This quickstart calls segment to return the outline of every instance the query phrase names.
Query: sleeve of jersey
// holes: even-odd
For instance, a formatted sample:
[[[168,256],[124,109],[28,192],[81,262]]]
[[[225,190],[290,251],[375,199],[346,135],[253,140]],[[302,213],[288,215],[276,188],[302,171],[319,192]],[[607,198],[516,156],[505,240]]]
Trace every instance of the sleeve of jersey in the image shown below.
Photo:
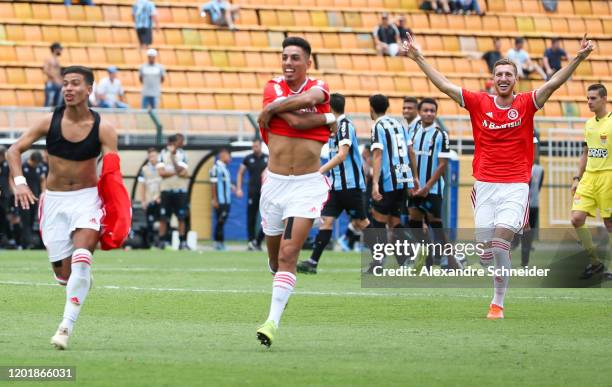
[[[131,226],[132,218],[132,214],[130,197],[124,184],[120,168],[120,159],[117,153],[109,153],[103,157],[103,164],[101,176],[98,185],[98,190],[103,206],[104,215],[101,221],[102,227],[100,238],[100,243],[103,250],[115,249],[121,247],[127,238]]]
[[[287,98],[284,96],[280,85],[272,80],[270,80],[266,85],[264,89],[263,96],[263,108],[269,104],[278,100]]]
[[[383,145],[381,141],[381,137],[382,137],[380,132],[379,125],[377,124],[372,128],[371,141],[371,151],[373,151],[377,149],[383,150],[384,149]]]
[[[536,97],[538,90],[537,88],[529,93],[526,93],[526,95],[530,100],[531,101],[526,101],[526,106],[528,106],[530,111],[535,112],[536,112],[544,107],[537,104]]]
[[[447,132],[443,130],[440,131],[442,135],[439,141],[440,141],[440,150],[438,154],[439,159],[440,158],[449,158],[451,157],[450,146],[450,142],[449,137]]]
[[[346,121],[344,121],[341,126],[339,130],[339,146],[347,145],[350,147],[352,144],[351,136],[350,135],[351,131],[350,124]]]
[[[462,88],[461,91],[462,103],[459,105],[469,111],[472,107],[477,106],[479,98],[478,97],[478,93],[475,93],[464,88]]]
[[[322,81],[323,80],[318,80],[316,84],[311,88],[317,88],[323,91],[325,96],[325,100],[323,102],[324,104],[329,103],[330,99],[330,94],[329,87],[326,82]]]

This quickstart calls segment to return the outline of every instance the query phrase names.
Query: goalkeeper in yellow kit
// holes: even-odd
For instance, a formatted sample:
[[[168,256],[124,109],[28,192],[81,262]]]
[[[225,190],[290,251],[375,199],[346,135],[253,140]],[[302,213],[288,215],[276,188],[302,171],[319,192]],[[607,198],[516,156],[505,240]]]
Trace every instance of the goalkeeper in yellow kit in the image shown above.
[[[590,256],[590,262],[580,277],[586,279],[604,271],[604,263],[600,260],[594,247],[591,235],[585,224],[586,216],[595,216],[598,208],[608,233],[609,249],[608,255],[612,255],[612,123],[612,113],[607,112],[607,90],[603,84],[594,84],[588,87],[587,94],[588,105],[591,112],[596,114],[585,123],[585,140],[583,152],[581,156],[578,174],[573,177],[572,192],[574,196],[571,217],[571,221],[583,246]],[[610,266],[604,274],[605,279],[612,279],[612,270]]]

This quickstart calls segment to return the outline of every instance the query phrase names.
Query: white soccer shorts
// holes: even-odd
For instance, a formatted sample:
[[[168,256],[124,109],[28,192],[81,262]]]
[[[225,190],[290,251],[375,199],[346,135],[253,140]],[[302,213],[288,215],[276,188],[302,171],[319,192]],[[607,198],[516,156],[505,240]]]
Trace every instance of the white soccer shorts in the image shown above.
[[[493,237],[493,232],[496,227],[501,227],[509,229],[516,233],[521,232],[524,226],[528,221],[529,213],[529,185],[525,183],[496,183],[476,181],[471,194],[472,203],[474,210],[476,236],[478,241],[489,240]]]
[[[327,201],[331,185],[328,178],[318,172],[295,176],[283,176],[266,171],[262,177],[262,184],[260,204],[261,224],[265,234],[271,236],[277,236],[282,234],[284,230],[284,220],[290,217],[316,219],[320,217],[322,209]]]
[[[77,229],[85,229],[100,230],[100,223],[103,213],[101,200],[98,195],[98,187],[92,187],[79,190],[62,192],[58,191],[47,191],[40,196],[39,215],[41,238],[47,250],[50,262],[55,262],[70,257],[74,250],[72,239],[72,232]]]

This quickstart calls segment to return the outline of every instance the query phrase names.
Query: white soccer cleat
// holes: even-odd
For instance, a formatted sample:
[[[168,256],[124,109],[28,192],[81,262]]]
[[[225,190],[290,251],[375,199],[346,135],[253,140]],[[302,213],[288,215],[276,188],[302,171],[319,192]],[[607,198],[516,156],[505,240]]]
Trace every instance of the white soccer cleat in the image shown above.
[[[63,350],[67,349],[68,345],[69,335],[68,329],[60,327],[55,334],[51,339],[51,343],[55,348],[59,350]]]

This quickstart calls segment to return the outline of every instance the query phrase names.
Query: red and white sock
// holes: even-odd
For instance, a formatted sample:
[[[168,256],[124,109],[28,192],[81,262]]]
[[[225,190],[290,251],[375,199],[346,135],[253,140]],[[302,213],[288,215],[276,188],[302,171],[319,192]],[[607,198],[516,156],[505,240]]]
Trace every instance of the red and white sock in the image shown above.
[[[493,238],[491,250],[493,254],[495,265],[495,269],[498,270],[503,268],[509,270],[511,267],[510,251],[511,243],[501,238]],[[493,276],[494,294],[492,303],[503,308],[505,295],[508,287],[509,275]]]
[[[275,274],[273,282],[272,297],[269,316],[267,320],[273,320],[276,324],[278,326],[288,300],[295,286],[296,281],[296,277],[292,272],[280,271]]]
[[[480,264],[485,267],[488,267],[492,265],[493,261],[493,253],[491,248],[485,248],[484,247],[483,252],[480,256]]]
[[[66,286],[66,302],[63,319],[60,328],[68,328],[68,332],[72,332],[74,324],[79,316],[80,310],[86,298],[90,288],[91,282],[91,269],[92,257],[91,252],[86,249],[76,249],[72,255],[71,273]]]

